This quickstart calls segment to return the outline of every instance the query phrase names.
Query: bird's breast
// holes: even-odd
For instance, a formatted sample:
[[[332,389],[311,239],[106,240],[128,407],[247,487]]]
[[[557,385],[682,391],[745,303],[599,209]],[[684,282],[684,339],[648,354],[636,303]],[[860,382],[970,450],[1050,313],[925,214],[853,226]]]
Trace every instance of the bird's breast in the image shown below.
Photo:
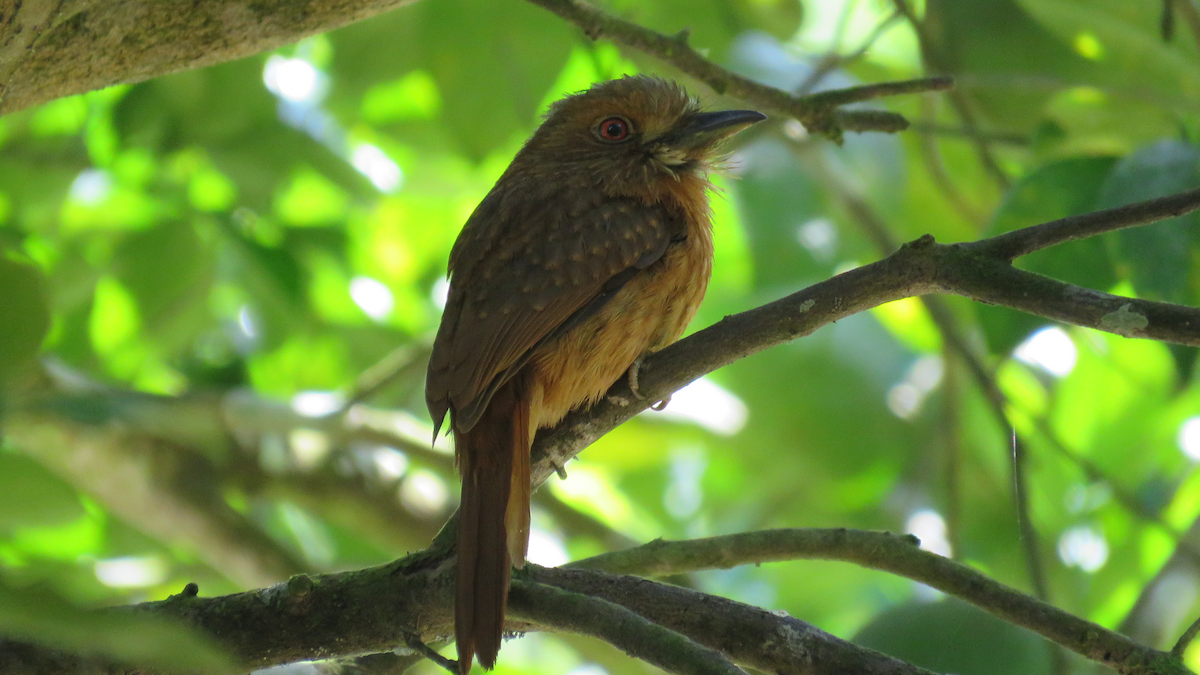
[[[530,422],[534,429],[554,425],[573,408],[597,401],[638,357],[666,346],[678,339],[698,309],[711,274],[713,249],[710,218],[704,193],[705,184],[696,186],[700,198],[687,203],[689,207],[680,214],[686,222],[685,235],[672,243],[662,258],[637,274],[599,311],[533,356],[534,383]]]

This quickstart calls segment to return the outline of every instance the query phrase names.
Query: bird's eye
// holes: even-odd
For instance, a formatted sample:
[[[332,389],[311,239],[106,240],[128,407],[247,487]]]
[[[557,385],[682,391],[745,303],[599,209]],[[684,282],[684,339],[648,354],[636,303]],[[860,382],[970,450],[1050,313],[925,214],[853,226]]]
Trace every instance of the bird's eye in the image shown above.
[[[597,129],[599,135],[604,141],[617,142],[625,140],[629,134],[629,125],[628,121],[620,117],[610,117],[603,120],[599,125]]]

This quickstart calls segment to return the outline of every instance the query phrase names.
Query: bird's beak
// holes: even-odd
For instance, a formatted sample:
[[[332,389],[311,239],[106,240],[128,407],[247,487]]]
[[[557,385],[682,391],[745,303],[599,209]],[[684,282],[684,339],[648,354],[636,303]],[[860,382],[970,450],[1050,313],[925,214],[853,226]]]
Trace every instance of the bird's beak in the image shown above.
[[[688,150],[710,147],[755,123],[765,120],[767,115],[751,110],[727,110],[714,112],[698,113],[687,118],[683,125],[666,133],[660,140],[675,149]]]

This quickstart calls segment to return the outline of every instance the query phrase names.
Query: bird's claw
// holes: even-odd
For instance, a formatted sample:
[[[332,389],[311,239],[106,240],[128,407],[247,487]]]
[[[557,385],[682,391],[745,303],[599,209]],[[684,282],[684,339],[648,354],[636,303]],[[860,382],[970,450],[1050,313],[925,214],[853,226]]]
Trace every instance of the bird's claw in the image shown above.
[[[645,358],[644,355],[637,357],[628,370],[628,385],[634,397],[640,400],[646,398],[640,393],[639,386],[639,374]]]
[[[557,462],[558,461],[551,460],[551,463],[557,475],[560,480],[566,480],[568,476],[565,468],[565,464]]]
[[[639,391],[639,374],[645,359],[645,354],[637,358],[630,366],[628,370],[628,385],[634,397],[639,400],[644,400],[647,398]],[[668,395],[665,399],[660,400],[650,405],[651,410],[662,411],[669,403],[672,398]]]

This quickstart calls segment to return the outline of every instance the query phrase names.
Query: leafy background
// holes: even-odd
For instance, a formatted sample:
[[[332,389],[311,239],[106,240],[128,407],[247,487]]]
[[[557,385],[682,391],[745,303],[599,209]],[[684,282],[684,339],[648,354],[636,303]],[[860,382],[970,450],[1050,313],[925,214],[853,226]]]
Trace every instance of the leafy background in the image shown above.
[[[458,229],[555,98],[625,72],[675,73],[663,64],[585,37],[550,14],[517,0],[425,0],[372,20],[249,59],[63,99],[0,119],[0,363],[9,411],[0,462],[0,632],[57,645],[194,665],[211,656],[187,634],[93,625],[77,608],[164,598],[194,580],[206,596],[279,580],[292,571],[348,569],[386,561],[424,546],[457,500],[446,448],[430,451],[421,373],[440,310],[445,260]],[[965,241],[1071,214],[1171,193],[1200,184],[1200,54],[1184,22],[1165,37],[1161,3],[1114,0],[926,0],[923,36],[881,0],[612,0],[602,6],[669,35],[690,27],[693,44],[727,67],[778,87],[817,89],[949,71],[1008,184],[987,170],[956,106],[943,95],[886,101],[915,122],[913,132],[848,136],[842,147],[809,138],[795,123],[772,122],[741,137],[716,205],[715,277],[693,330],[880,256],[845,197],[865,198],[898,242],[931,232],[941,241]],[[1026,591],[1032,587],[1012,495],[1011,438],[918,300],[906,300],[842,321],[810,337],[738,362],[676,396],[666,414],[646,414],[600,440],[535,499],[533,561],[551,564],[658,537],[685,538],[773,527],[854,527],[916,532],[928,546]],[[1200,513],[1200,399],[1194,351],[1058,325],[1003,309],[950,300],[953,319],[995,372],[1009,419],[1027,444],[1031,513],[1052,600],[1068,610],[1166,647],[1200,609],[1200,573],[1179,546]],[[1051,673],[1051,651],[1041,639],[905,580],[839,563],[797,562],[691,575],[679,582],[798,616],[827,630],[938,670],[968,674]],[[1085,287],[1194,305],[1200,300],[1194,215],[1032,254],[1021,265]],[[532,635],[506,645],[498,673],[633,673],[653,670],[592,639]],[[329,419],[372,425],[389,435],[331,432]],[[737,105],[690,83],[710,105]],[[224,547],[209,547],[208,531],[223,532]]]

